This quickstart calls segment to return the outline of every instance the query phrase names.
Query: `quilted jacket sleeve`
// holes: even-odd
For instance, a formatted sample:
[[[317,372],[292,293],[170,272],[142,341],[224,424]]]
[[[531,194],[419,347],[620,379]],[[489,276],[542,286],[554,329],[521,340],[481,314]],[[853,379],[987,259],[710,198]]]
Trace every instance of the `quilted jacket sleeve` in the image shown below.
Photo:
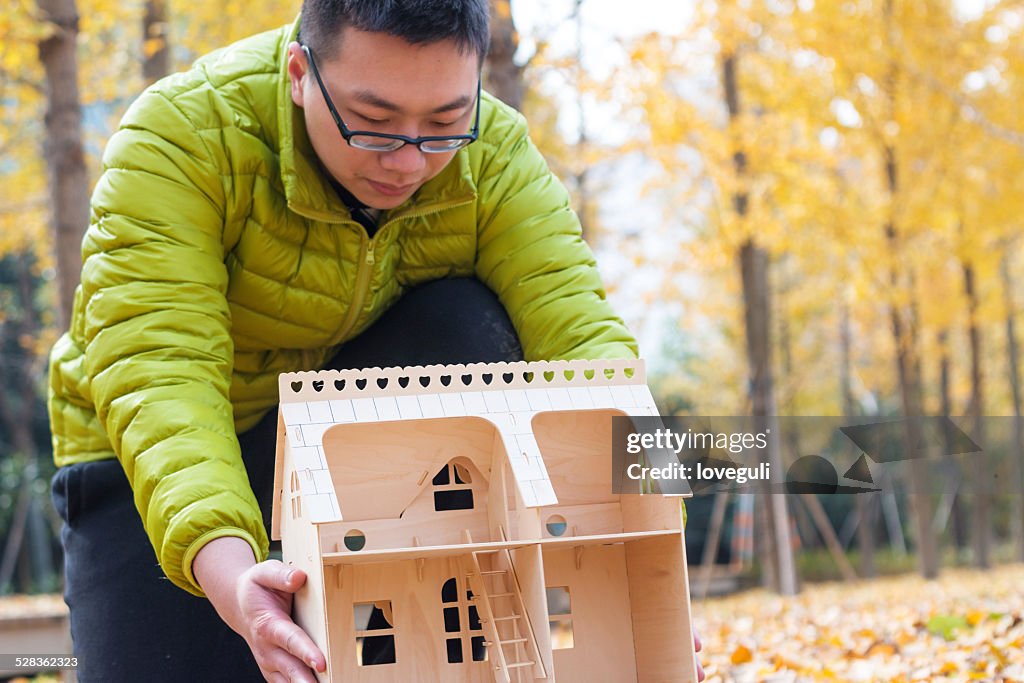
[[[85,350],[84,366],[94,407],[132,486],[136,504],[163,570],[174,583],[195,594],[202,594],[191,572],[192,558],[205,543],[220,536],[238,536],[249,542],[258,560],[267,556],[267,538],[241,459],[228,395],[233,359],[222,236],[226,196],[219,162],[193,123],[169,96],[151,89],[132,106],[106,148],[103,173],[93,194],[91,224],[83,244],[83,274],[72,327],[76,342]]]
[[[498,294],[520,336],[526,360],[637,358],[636,342],[606,300],[593,255],[581,237],[580,222],[570,207],[567,191],[551,171],[528,136],[524,118],[516,112],[500,146],[483,166],[477,190],[482,198],[478,232],[477,276]]]

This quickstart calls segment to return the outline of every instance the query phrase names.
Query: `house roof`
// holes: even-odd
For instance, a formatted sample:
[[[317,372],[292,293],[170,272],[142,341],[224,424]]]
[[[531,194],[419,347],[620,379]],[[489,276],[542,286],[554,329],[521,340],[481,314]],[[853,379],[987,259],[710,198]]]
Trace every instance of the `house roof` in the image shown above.
[[[287,373],[279,375],[281,405],[274,498],[275,520],[284,484],[283,453],[286,438],[295,455],[303,502],[313,523],[341,521],[341,512],[323,448],[324,433],[334,425],[423,418],[477,416],[495,425],[505,445],[515,482],[527,508],[558,504],[557,498],[531,426],[532,417],[540,412],[566,410],[618,409],[629,415],[657,416],[658,412],[647,384],[644,363],[640,360],[599,360],[595,361],[554,361],[442,365]]]

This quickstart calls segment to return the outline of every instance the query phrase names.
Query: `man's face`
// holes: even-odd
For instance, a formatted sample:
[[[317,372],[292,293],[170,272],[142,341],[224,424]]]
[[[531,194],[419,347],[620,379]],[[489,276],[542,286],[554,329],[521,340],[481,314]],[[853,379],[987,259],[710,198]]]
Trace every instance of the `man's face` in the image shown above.
[[[476,109],[478,58],[474,53],[460,53],[454,40],[414,46],[398,37],[346,28],[340,37],[340,48],[334,58],[326,59],[313,53],[320,75],[341,118],[349,130],[399,134],[411,137],[466,134],[471,128]],[[340,134],[299,43],[289,45],[288,64],[292,99],[303,111],[309,137],[319,160],[335,179],[367,206],[385,210],[402,205],[418,188],[441,172],[456,152],[427,154],[410,144],[392,152],[366,151],[349,146]]]

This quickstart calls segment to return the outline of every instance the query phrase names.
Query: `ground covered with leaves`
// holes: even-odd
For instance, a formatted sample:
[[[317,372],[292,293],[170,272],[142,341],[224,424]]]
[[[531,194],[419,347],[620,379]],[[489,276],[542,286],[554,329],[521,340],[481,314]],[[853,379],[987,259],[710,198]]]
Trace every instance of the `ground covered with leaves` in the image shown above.
[[[760,590],[693,603],[696,625],[705,645],[701,657],[710,683],[798,683],[806,681],[880,681],[906,683],[921,681],[987,681],[995,683],[1024,682],[1024,565],[1017,564],[990,570],[946,570],[933,582],[911,575],[858,582],[809,585],[798,596],[785,599]]]

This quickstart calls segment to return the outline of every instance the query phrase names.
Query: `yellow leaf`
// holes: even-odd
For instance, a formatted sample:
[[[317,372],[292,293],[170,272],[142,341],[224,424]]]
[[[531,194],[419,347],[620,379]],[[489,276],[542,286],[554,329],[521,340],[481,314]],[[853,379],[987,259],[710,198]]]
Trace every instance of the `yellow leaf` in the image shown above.
[[[163,37],[158,37],[154,38],[149,38],[144,41],[143,46],[143,53],[144,57],[149,58],[165,47],[166,43]]]
[[[897,652],[897,647],[891,643],[881,642],[877,642],[869,648],[866,654],[867,657],[876,656],[894,656]]]
[[[917,639],[915,635],[911,632],[907,631],[900,631],[894,638],[897,644],[901,646],[909,644]]]
[[[1005,667],[1010,663],[1008,659],[1004,654],[1003,651],[991,643],[988,643],[988,649],[992,654],[998,661],[1001,666]]]
[[[788,669],[790,670],[799,671],[803,668],[799,664],[788,659],[780,655],[776,654],[773,658],[772,663],[776,671],[777,670]]]
[[[752,652],[746,647],[740,644],[733,652],[730,659],[733,664],[740,664],[752,661]]]

